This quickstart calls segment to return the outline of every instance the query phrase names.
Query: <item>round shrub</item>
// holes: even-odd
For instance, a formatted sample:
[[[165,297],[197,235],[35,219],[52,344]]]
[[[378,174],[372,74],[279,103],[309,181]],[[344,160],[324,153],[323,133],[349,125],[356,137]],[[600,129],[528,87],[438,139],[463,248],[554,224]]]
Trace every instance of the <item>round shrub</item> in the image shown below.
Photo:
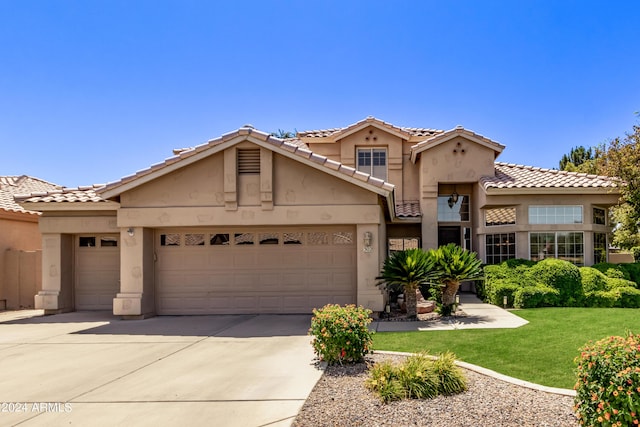
[[[530,269],[530,275],[535,278],[540,283],[554,288],[559,291],[558,302],[560,306],[577,306],[581,305],[583,298],[582,286],[580,272],[578,267],[566,261],[551,258],[547,258],[539,262]]]
[[[581,279],[582,287],[585,294],[592,292],[606,290],[607,278],[603,273],[596,269],[589,267],[582,267],[579,268]]]
[[[631,334],[627,337],[612,336],[594,343],[590,342],[581,349],[581,355],[574,360],[577,365],[576,373],[577,381],[575,386],[576,394],[574,409],[581,424],[590,426],[601,425],[611,426],[615,425],[630,426],[640,424],[640,335]]]
[[[604,308],[610,308],[615,306],[619,299],[620,295],[614,291],[593,291],[595,292],[590,292],[585,295],[585,307]]]
[[[514,268],[519,266],[523,266],[530,267],[536,264],[536,262],[527,259],[518,258],[514,259],[511,259],[507,260],[502,263],[510,268]]]
[[[517,289],[514,293],[514,299],[513,306],[516,308],[535,308],[545,306],[553,306],[557,304],[557,300],[560,292],[557,289],[542,285],[536,286],[527,286]]]
[[[504,302],[504,297],[507,297],[507,306],[513,306],[514,302],[514,292],[520,288],[519,283],[515,283],[510,279],[495,279],[497,280],[485,281],[485,300],[494,305],[502,307]]]
[[[369,330],[368,326],[371,321],[371,310],[353,305],[342,306],[336,305],[327,305],[320,309],[314,309],[309,334],[313,336],[312,345],[315,353],[319,359],[325,361],[329,364],[357,363],[363,360],[365,355],[371,352],[374,332]]]
[[[629,273],[619,264],[605,263],[599,263],[592,266],[592,267],[604,273],[607,277],[616,278],[622,278],[628,280],[630,279]]]
[[[616,278],[608,277],[606,281],[605,288],[608,290],[612,290],[617,288],[628,287],[635,288],[635,283],[628,280],[626,280],[622,278]]]

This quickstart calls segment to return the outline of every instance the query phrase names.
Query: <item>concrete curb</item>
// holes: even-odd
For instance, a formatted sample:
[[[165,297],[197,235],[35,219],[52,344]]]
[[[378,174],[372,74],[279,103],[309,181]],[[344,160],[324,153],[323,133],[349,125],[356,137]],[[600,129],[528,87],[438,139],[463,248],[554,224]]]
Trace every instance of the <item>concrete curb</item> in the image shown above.
[[[500,380],[505,382],[543,392],[573,397],[577,396],[575,390],[551,387],[544,386],[504,375],[489,369],[485,368],[465,362],[456,360],[456,365],[474,372]],[[408,356],[416,354],[414,353],[389,351],[374,351],[374,353],[381,354]],[[435,358],[437,356],[429,356]]]

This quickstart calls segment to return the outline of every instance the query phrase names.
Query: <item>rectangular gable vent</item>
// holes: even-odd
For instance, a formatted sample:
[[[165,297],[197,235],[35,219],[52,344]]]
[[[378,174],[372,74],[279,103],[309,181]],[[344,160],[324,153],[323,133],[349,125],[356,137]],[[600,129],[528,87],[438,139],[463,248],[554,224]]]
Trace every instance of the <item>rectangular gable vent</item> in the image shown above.
[[[239,174],[260,174],[260,149],[259,148],[255,149],[237,149],[237,166]]]

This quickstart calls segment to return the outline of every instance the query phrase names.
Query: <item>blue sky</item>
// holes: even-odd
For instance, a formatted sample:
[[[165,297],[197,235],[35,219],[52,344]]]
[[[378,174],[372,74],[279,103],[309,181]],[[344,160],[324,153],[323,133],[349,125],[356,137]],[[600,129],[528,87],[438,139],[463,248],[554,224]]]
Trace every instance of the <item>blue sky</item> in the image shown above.
[[[561,156],[576,145],[596,145],[629,131],[640,120],[634,113],[640,109],[639,1],[418,1],[238,1],[0,0],[0,175],[30,175],[70,187],[113,181],[169,157],[173,148],[197,145],[248,123],[264,131],[315,129],[348,125],[371,115],[400,126],[448,129],[461,125],[508,146],[498,160],[544,167],[556,167]]]

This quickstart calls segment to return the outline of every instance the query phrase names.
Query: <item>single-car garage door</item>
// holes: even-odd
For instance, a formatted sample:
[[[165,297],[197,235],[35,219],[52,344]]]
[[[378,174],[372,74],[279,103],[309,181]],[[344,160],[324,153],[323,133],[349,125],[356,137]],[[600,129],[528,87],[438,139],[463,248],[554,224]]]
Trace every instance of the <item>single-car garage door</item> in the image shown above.
[[[156,234],[156,299],[157,314],[217,314],[240,313],[307,313],[328,303],[356,303],[356,261],[355,226],[339,227],[299,227],[196,230],[158,230]]]
[[[112,310],[113,304],[113,299],[119,291],[120,267],[119,235],[77,235],[75,239],[75,279],[74,294],[76,310]]]

